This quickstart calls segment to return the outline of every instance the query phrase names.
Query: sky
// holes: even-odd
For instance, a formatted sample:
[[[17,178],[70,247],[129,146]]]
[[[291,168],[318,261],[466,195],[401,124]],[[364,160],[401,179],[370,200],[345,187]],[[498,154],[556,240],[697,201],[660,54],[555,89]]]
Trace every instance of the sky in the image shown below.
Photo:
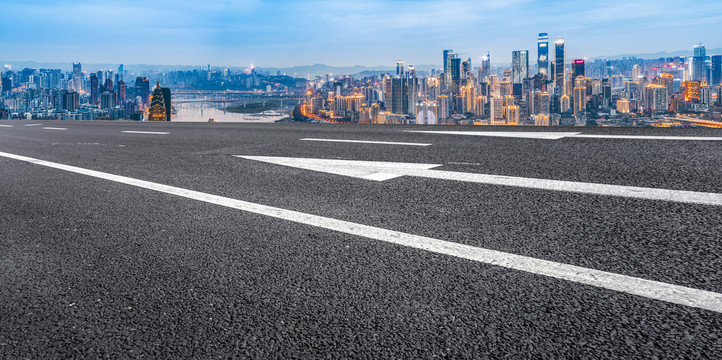
[[[260,67],[285,67],[321,63],[336,66],[367,65],[392,65],[400,58],[408,64],[441,64],[442,50],[451,49],[476,63],[488,50],[494,63],[510,62],[512,50],[529,50],[531,59],[536,58],[536,39],[539,32],[548,32],[550,39],[565,37],[567,58],[581,58],[690,49],[697,43],[704,43],[709,49],[722,47],[722,8],[717,0],[674,1],[666,0],[647,1],[617,0],[593,1],[569,0],[434,0],[148,0],[89,1],[85,0],[0,0],[0,60],[51,62],[71,62],[125,64],[248,66],[251,62]]]

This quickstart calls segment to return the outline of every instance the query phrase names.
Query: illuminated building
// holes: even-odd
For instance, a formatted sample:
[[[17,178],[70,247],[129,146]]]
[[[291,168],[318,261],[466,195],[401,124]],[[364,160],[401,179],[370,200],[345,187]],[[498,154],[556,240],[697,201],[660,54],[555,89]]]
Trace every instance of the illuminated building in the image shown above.
[[[540,33],[538,37],[538,58],[537,62],[538,68],[538,73],[543,75],[548,76],[549,60],[548,55],[549,51],[548,46],[549,42],[548,41],[548,33]]]
[[[469,58],[467,61],[463,61],[461,64],[461,77],[462,79],[466,79],[468,78],[471,71],[471,63]]]
[[[473,85],[469,84],[469,85],[463,87],[462,89],[463,107],[462,112],[465,113],[469,112],[471,113],[475,113],[476,94],[476,90]]]
[[[125,103],[126,97],[126,85],[125,83],[122,79],[118,81],[118,99],[120,104],[121,104]],[[122,69],[122,64],[121,67]]]
[[[522,90],[522,80],[528,78],[528,51],[525,50],[521,51],[512,51],[512,74],[513,94],[517,96],[521,96]]]
[[[657,114],[662,113],[668,111],[669,106],[667,88],[665,85],[657,84],[650,84],[645,87],[645,102],[644,106],[646,111],[650,112],[652,114]]]
[[[538,114],[533,116],[535,126],[549,126],[550,124],[549,114]]]
[[[532,93],[530,105],[531,114],[546,114],[546,115],[550,114],[550,96],[547,92],[535,91]]]
[[[506,124],[509,125],[518,125],[519,121],[519,115],[520,111],[519,106],[514,105],[510,105],[505,107],[506,115]]]
[[[474,114],[481,117],[485,115],[485,110],[486,96],[481,96],[481,95],[476,97],[474,108],[475,108]]]
[[[148,116],[148,121],[171,121],[171,96],[169,88],[161,88],[158,82],[157,85],[152,94]]]
[[[450,114],[450,104],[449,97],[446,95],[440,95],[438,98],[438,114],[437,118],[440,120],[449,118]]]
[[[564,95],[560,97],[560,112],[562,112],[562,113],[570,110],[570,98],[568,95]]]
[[[408,79],[404,78],[389,78],[385,80],[386,86],[385,102],[386,110],[394,114],[404,114],[408,113],[409,107],[409,98]]]
[[[632,69],[632,81],[637,81],[642,77],[641,73],[641,69],[639,65],[637,64],[635,64]]]
[[[504,119],[505,115],[504,110],[504,102],[503,98],[499,97],[492,97],[490,100],[490,125],[504,125]]]
[[[433,125],[438,124],[437,112],[438,112],[436,104],[429,102],[425,102],[420,106],[420,110],[416,117],[416,124],[423,125]]]
[[[577,59],[572,61],[571,72],[571,79],[575,79],[579,76],[585,76],[585,60],[581,59]]]
[[[73,80],[73,90],[79,94],[82,90],[82,67],[81,63],[73,63],[73,74],[72,72]]]
[[[578,86],[574,88],[573,94],[574,104],[573,114],[575,115],[583,113],[586,111],[586,88],[584,87]]]
[[[565,67],[564,52],[565,42],[563,38],[560,38],[555,40],[555,59],[554,63],[555,69],[554,75],[555,89],[555,94],[560,95],[564,93],[565,75]]]
[[[448,90],[451,86],[452,82],[452,61],[457,55],[451,50],[444,50],[443,53],[444,78],[444,86],[445,86],[444,90]]]
[[[459,94],[461,81],[461,59],[457,57],[451,58],[451,93],[455,94]]]
[[[700,101],[700,94],[701,82],[697,81],[687,81],[683,83],[684,89],[683,96],[686,101]]]
[[[480,70],[479,68],[480,74],[479,79],[480,81],[490,77],[491,73],[490,59],[490,55],[488,52],[487,55],[482,57]]]
[[[630,111],[630,102],[626,99],[621,99],[617,101],[617,112],[622,113],[628,114]]]

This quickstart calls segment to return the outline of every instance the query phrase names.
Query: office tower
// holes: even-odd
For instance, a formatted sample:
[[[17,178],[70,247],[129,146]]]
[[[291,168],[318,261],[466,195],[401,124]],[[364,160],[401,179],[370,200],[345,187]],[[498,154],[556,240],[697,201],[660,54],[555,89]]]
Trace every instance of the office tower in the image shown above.
[[[1,81],[2,91],[4,92],[11,91],[12,89],[12,79],[10,78],[3,77]]]
[[[150,92],[149,81],[147,77],[137,77],[135,84],[135,90],[136,96],[141,97],[143,105],[147,105],[149,102],[149,96]]]
[[[91,91],[90,103],[93,105],[97,105],[99,101],[99,83],[98,78],[96,74],[91,74],[90,77],[90,93]]]
[[[700,94],[701,82],[697,81],[687,81],[683,83],[684,89],[683,96],[686,101],[693,101],[698,102],[700,99]]]
[[[558,38],[555,42],[554,80],[555,84],[555,94],[560,96],[564,94],[565,76],[564,48],[565,42],[563,38]]]
[[[490,125],[504,125],[504,115],[505,117],[503,102],[503,98],[499,97],[492,97],[490,100]]]
[[[692,57],[691,68],[691,81],[698,81],[702,82],[707,80],[707,59],[705,46],[701,44],[694,46],[694,56]]]
[[[104,87],[105,91],[111,92],[114,90],[113,85],[113,80],[112,80],[109,75],[105,80]]]
[[[76,92],[62,92],[62,105],[63,109],[72,112],[76,111],[80,104],[80,94]]]
[[[463,79],[467,79],[468,76],[471,71],[471,66],[470,59],[466,61],[463,61],[461,64],[461,78]]]
[[[405,62],[401,60],[397,60],[396,76],[399,77],[404,77],[405,73]]]
[[[722,85],[719,85],[717,88],[717,101],[716,105],[718,106],[722,106]]]
[[[521,84],[524,79],[528,78],[528,51],[524,50],[522,51],[513,51],[512,56],[512,84]]]
[[[572,79],[575,79],[579,76],[585,77],[585,60],[581,59],[577,59],[572,61]]]
[[[549,61],[548,54],[549,49],[548,48],[548,33],[540,33],[538,39],[538,73],[543,75],[548,76]]]
[[[711,58],[710,81],[710,86],[717,86],[722,84],[722,55],[713,55]]]
[[[573,91],[574,107],[573,111],[574,115],[583,114],[586,110],[586,87],[576,86]]]
[[[113,108],[116,106],[116,94],[113,92],[109,91],[105,91],[101,94],[100,99],[100,108],[105,110]]]
[[[123,80],[119,80],[118,85],[118,103],[120,104],[124,104],[126,99],[126,85],[124,81]]]
[[[490,60],[490,55],[488,52],[487,55],[482,57],[480,71],[480,81],[489,78],[491,74],[490,71],[491,71]]]
[[[462,110],[463,113],[475,113],[476,97],[476,88],[471,84],[462,87],[462,97],[463,101]]]
[[[122,64],[120,64],[118,68],[119,81],[122,80],[124,80],[123,75],[124,77],[124,65]]]
[[[419,88],[418,84],[419,84],[418,80],[416,76],[416,71],[414,66],[409,65],[407,74],[408,84],[408,114],[416,114]]]
[[[438,114],[437,118],[438,120],[447,119],[450,115],[450,103],[448,95],[441,95],[439,96],[438,97]]]
[[[451,88],[451,92],[458,95],[461,81],[461,59],[457,57],[451,58],[451,84],[452,84]]]
[[[704,105],[712,106],[713,105],[712,98],[712,92],[710,87],[708,86],[701,86],[699,90],[700,103]]]
[[[408,80],[404,78],[388,78],[386,81],[386,92],[384,101],[385,101],[386,110],[394,114],[408,114],[409,106]]]
[[[73,63],[73,85],[74,91],[79,93],[82,89],[81,83],[82,77],[82,67],[81,63]]]
[[[444,83],[445,89],[449,89],[451,87],[452,79],[452,59],[456,57],[454,51],[450,50],[444,50],[443,53],[444,78]]]

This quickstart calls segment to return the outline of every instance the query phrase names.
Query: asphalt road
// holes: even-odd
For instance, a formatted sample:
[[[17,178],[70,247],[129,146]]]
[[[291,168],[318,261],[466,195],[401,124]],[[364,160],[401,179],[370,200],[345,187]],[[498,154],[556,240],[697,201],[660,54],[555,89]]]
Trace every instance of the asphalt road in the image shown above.
[[[616,358],[722,358],[722,313],[456,257],[254,213],[0,156],[0,358]],[[722,193],[722,141],[586,138],[539,139],[412,133],[404,130],[563,132],[606,135],[722,137],[721,129],[430,127],[270,124],[0,121],[0,152],[57,163],[348,222],[715,293],[722,293],[722,207],[718,206],[555,191],[404,176],[386,181],[374,181],[270,164],[231,155],[266,156],[441,164],[438,170],[714,193]],[[427,146],[300,141],[304,138],[423,143]],[[162,132],[166,134],[126,133],[122,131]]]

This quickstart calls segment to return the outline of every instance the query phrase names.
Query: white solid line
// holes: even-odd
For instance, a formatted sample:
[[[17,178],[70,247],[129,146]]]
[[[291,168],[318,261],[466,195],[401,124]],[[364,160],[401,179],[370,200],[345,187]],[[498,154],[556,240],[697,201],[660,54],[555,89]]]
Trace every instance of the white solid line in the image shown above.
[[[714,193],[687,191],[580,182],[471,173],[437,170],[432,169],[442,165],[438,164],[429,164],[365,161],[329,159],[252,156],[244,156],[234,155],[241,158],[297,168],[371,180],[383,181],[403,176],[410,176],[435,179],[518,187],[589,194],[607,196],[613,196],[686,203],[722,206],[722,194]]]
[[[450,256],[569,281],[681,305],[704,309],[722,314],[722,294],[671,284],[602,271],[566,264],[492,250],[421,236],[330,218],[273,207],[141,180],[7,153],[0,152],[0,156],[39,165],[125,184],[262,215],[390,243]]]
[[[40,126],[43,124],[27,124],[23,126],[29,127],[34,126]]]
[[[609,139],[627,139],[648,140],[707,141],[722,141],[722,137],[702,137],[680,136],[647,136],[625,135],[605,135],[583,134],[576,132],[516,132],[494,131],[433,131],[405,130],[405,132],[453,135],[479,136],[494,137],[524,138],[533,139],[558,140],[565,138],[586,138]]]
[[[375,144],[390,145],[415,146],[430,146],[433,144],[423,143],[418,143],[396,142],[373,141],[367,140],[355,140],[333,139],[329,139],[307,138],[303,138],[299,141],[307,141],[330,142],[353,143]]]
[[[171,133],[169,132],[161,132],[143,131],[122,131],[122,133],[133,134],[142,134],[161,135],[167,135]]]
[[[13,127],[13,125],[0,124],[0,127],[4,127],[9,128]]]
[[[588,138],[611,139],[627,139],[650,140],[673,140],[696,141],[722,141],[722,137],[701,137],[679,136],[646,136],[624,135],[604,135],[580,134],[578,135],[572,135],[567,137],[580,138]]]
[[[50,127],[44,127],[41,129],[48,130],[61,130],[59,131],[69,130],[66,128]]]

